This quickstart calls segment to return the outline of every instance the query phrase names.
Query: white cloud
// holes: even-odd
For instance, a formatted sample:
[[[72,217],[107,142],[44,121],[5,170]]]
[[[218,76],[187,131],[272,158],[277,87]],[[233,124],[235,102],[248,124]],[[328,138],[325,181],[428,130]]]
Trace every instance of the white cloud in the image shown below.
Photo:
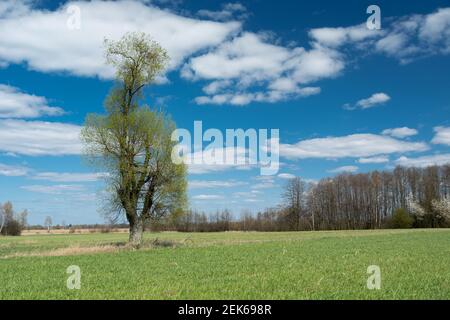
[[[446,53],[450,53],[450,8],[441,8],[434,13],[429,15],[425,16],[424,21],[419,31],[419,37],[427,42],[435,44],[441,43],[444,45],[440,45],[441,50]]]
[[[398,17],[390,21],[385,19],[381,30],[368,30],[364,24],[346,27],[326,28],[319,28],[310,30],[309,35],[313,41],[315,46],[322,46],[336,49],[343,47],[370,52],[376,52],[388,55],[397,59],[402,63],[407,63],[424,56],[450,53],[450,8],[441,8],[434,12],[425,15],[417,14]]]
[[[434,132],[436,133],[432,140],[432,143],[435,144],[442,144],[449,145],[450,147],[450,127],[445,127],[439,126],[434,128]]]
[[[409,167],[424,167],[436,165],[441,165],[450,164],[450,154],[435,154],[437,155],[432,155],[419,157],[415,158],[410,158],[403,156],[397,159],[395,162],[397,165]]]
[[[197,11],[199,16],[208,18],[214,20],[221,21],[225,21],[235,19],[239,19],[239,20],[243,19],[247,17],[247,9],[242,4],[238,3],[227,3],[222,5],[222,10],[218,11],[213,11],[204,9]]]
[[[243,198],[253,198],[257,197],[262,194],[262,191],[258,190],[251,190],[249,191],[242,191],[233,193],[233,197],[242,199]]]
[[[54,182],[94,182],[99,180],[105,177],[107,173],[71,173],[49,172],[40,172],[33,175],[31,179],[38,180],[42,180]]]
[[[0,62],[17,63],[26,62],[31,69],[47,72],[68,72],[75,75],[84,76],[98,76],[104,78],[111,78],[113,74],[112,68],[104,64],[102,43],[104,38],[118,39],[127,31],[137,31],[146,32],[167,49],[171,58],[171,69],[175,68],[187,57],[198,51],[220,43],[233,32],[240,30],[240,23],[234,22],[223,23],[187,18],[142,2],[126,0],[116,1],[70,1],[54,11],[43,10],[27,7],[23,2],[10,0],[3,7],[16,8],[4,10],[0,6],[0,29],[2,33],[0,40]],[[75,5],[80,9],[81,17],[80,29],[70,30],[67,26],[69,15],[66,9],[71,5]]]
[[[196,97],[195,101],[199,104],[221,104],[244,105],[253,102],[267,102],[271,103],[320,93],[320,88],[304,85],[324,79],[336,77],[345,66],[338,51],[327,48],[314,48],[308,51],[301,47],[290,48],[270,43],[266,36],[245,32],[231,40],[222,44],[215,49],[202,55],[191,58],[187,64],[183,67],[182,76],[187,79],[194,80],[208,80],[213,81],[203,89],[209,96]]]
[[[195,98],[195,102],[200,105],[210,104],[219,105],[227,104],[241,106],[246,105],[252,102],[265,102],[272,103],[289,99],[294,94],[298,97],[307,97],[307,96],[319,94],[321,90],[317,87],[305,87],[303,88],[298,88],[295,90],[288,92],[284,92],[279,90],[275,90],[267,92],[246,93],[240,94],[238,93],[222,94],[210,96],[201,96]]]
[[[289,158],[297,159],[312,158],[333,158],[356,157],[369,157],[378,155],[416,151],[423,151],[428,150],[427,144],[420,142],[410,142],[399,140],[386,136],[371,134],[352,134],[352,135],[337,137],[318,138],[307,140],[302,140],[295,144],[280,144],[280,155]]]
[[[233,169],[240,170],[249,170],[256,167],[255,165],[248,163],[248,156],[250,151],[248,149],[240,147],[224,147],[226,148],[210,149],[209,151],[205,150],[202,152],[196,152],[186,155],[186,160],[185,162],[188,166],[188,170],[189,174],[203,174],[224,171]],[[234,156],[234,161],[224,161],[227,159],[233,159]]]
[[[356,110],[357,108],[364,109],[372,108],[372,107],[383,104],[390,100],[391,99],[387,94],[383,93],[374,93],[376,94],[372,94],[369,98],[359,100],[356,104],[353,104],[347,103],[343,105],[343,109],[348,110]]]
[[[0,163],[0,176],[16,177],[20,176],[24,176],[28,173],[29,169],[25,167],[21,166],[13,166]]]
[[[213,95],[226,88],[232,85],[232,82],[228,80],[217,80],[219,81],[214,81],[205,86],[203,89],[204,92],[209,95]]]
[[[405,127],[398,127],[400,128],[395,128],[387,129],[383,130],[382,133],[383,135],[387,135],[398,138],[403,138],[413,136],[418,134],[418,132],[416,129]]]
[[[398,59],[404,63],[410,62],[417,57],[439,54],[450,54],[450,8],[441,8],[434,12],[426,15],[414,15],[402,17],[392,24],[389,32],[386,37],[379,40],[376,44],[376,49]]]
[[[193,189],[200,188],[226,188],[235,187],[245,185],[248,183],[238,181],[230,180],[225,181],[209,180],[191,180],[193,181],[189,181],[189,188]]]
[[[0,17],[7,16],[13,17],[16,16],[21,16],[25,14],[29,11],[29,4],[30,4],[32,0],[17,0],[15,1],[5,0],[0,3]]]
[[[311,29],[309,33],[310,38],[314,40],[318,44],[324,46],[334,47],[338,47],[348,43],[360,42],[361,41],[366,41],[367,39],[379,37],[383,34],[383,30],[371,30],[367,28],[366,24],[359,25],[347,27],[327,28],[328,27]]]
[[[275,182],[275,180],[273,176],[258,176],[254,178],[254,179],[258,181],[258,182],[251,186],[251,190],[267,189],[273,188],[277,186]]]
[[[62,185],[34,185],[22,186],[21,188],[28,191],[32,192],[57,195],[66,193],[79,192],[84,190],[84,187],[81,185],[64,185],[60,184]]]
[[[54,155],[79,155],[82,150],[82,145],[79,136],[81,127],[76,125],[54,122],[15,120],[0,120],[0,151],[9,153],[33,156]]]
[[[328,171],[328,172],[333,173],[342,173],[344,172],[353,173],[357,171],[358,171],[359,168],[356,166],[343,166],[336,168]]]
[[[365,164],[374,164],[385,163],[389,162],[389,157],[385,156],[374,156],[376,157],[362,158],[358,159],[358,163]]]
[[[400,49],[401,51],[408,41],[408,36],[404,34],[392,33],[394,34],[390,34],[383,38],[379,40],[376,44],[376,49],[380,51],[382,51],[390,55],[396,55],[399,51]]]
[[[189,63],[185,68],[185,77],[201,79],[229,79],[245,77],[254,80],[262,80],[268,77],[272,78],[274,74],[278,74],[283,71],[283,63],[289,59],[291,55],[289,51],[285,48],[267,43],[261,37],[253,33],[246,32],[229,42],[225,42],[212,52],[191,59]]]
[[[138,30],[146,32],[167,49],[171,58],[171,71],[182,65],[181,75],[187,79],[212,81],[204,89],[206,95],[194,99],[199,104],[221,104],[244,105],[254,102],[272,103],[320,93],[320,88],[312,83],[339,76],[346,65],[348,49],[362,50],[388,54],[405,63],[418,56],[450,53],[450,31],[449,22],[450,8],[444,8],[427,15],[414,15],[401,17],[390,23],[386,23],[381,31],[368,30],[364,24],[355,26],[332,28],[319,28],[310,30],[311,48],[284,46],[266,34],[243,32],[241,22],[217,22],[189,18],[155,7],[152,1],[123,0],[117,1],[70,1],[53,11],[43,10],[27,5],[32,2],[7,0],[0,5],[0,29],[2,33],[0,40],[0,67],[10,63],[25,63],[32,69],[48,72],[65,72],[81,76],[97,76],[109,79],[113,74],[112,68],[104,64],[102,44],[104,37],[117,39],[126,32]],[[245,12],[245,8],[239,3],[224,4],[222,10],[215,12],[204,10],[199,14],[224,20]],[[69,15],[65,10],[71,5],[77,5],[81,11],[81,30],[69,30],[66,25]],[[375,105],[383,95],[361,103],[363,108]]]
[[[296,177],[295,175],[288,173],[282,173],[278,174],[278,177],[282,179],[292,179]]]
[[[365,109],[373,107],[377,105],[383,104],[390,100],[391,99],[387,94],[383,93],[375,93],[368,98],[359,100],[356,104],[356,106],[360,107],[363,109]]]
[[[44,116],[56,116],[64,114],[64,112],[61,108],[48,106],[47,99],[44,97],[32,95],[22,92],[17,88],[0,84],[0,118],[34,118]]]
[[[219,200],[223,199],[223,196],[219,195],[205,194],[200,194],[202,195],[197,195],[192,197],[193,200]]]

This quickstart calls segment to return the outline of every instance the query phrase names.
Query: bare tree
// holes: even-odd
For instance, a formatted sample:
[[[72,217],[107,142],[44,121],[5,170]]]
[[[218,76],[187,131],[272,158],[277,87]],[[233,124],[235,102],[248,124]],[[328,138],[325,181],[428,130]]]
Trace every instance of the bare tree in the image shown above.
[[[45,220],[44,221],[44,225],[47,229],[49,233],[50,231],[50,230],[53,224],[52,219],[52,217],[50,216],[46,216]]]
[[[283,196],[284,201],[287,212],[288,219],[295,224],[295,230],[300,230],[300,224],[301,218],[305,211],[306,204],[305,200],[306,188],[306,184],[300,177],[296,177],[292,179],[289,179],[285,186]]]

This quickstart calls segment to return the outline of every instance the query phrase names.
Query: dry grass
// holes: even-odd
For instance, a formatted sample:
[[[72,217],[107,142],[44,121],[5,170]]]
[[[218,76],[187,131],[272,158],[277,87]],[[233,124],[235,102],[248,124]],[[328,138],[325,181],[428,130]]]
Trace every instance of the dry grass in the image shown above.
[[[49,232],[46,230],[23,230],[22,233],[23,236],[42,235],[55,235],[66,234],[70,234],[70,229],[54,229]],[[102,229],[75,229],[75,234],[83,234],[98,233],[102,233]],[[111,229],[110,233],[128,233],[129,230],[126,228],[114,228],[116,229]]]
[[[100,246],[95,246],[85,247],[75,246],[63,248],[60,248],[52,250],[39,252],[22,252],[9,255],[1,257],[3,259],[7,259],[17,257],[50,257],[63,256],[82,255],[87,254],[106,253],[118,251],[126,247],[122,247],[115,245],[102,245]]]
[[[18,252],[8,255],[0,256],[0,259],[7,259],[19,257],[49,257],[68,256],[85,255],[103,253],[109,253],[127,250],[137,250],[126,242],[114,242],[112,243],[99,245],[95,244],[88,246],[75,245],[49,250],[34,252]],[[145,250],[159,248],[173,248],[185,245],[184,241],[175,241],[155,238],[157,239],[144,241],[139,250]]]

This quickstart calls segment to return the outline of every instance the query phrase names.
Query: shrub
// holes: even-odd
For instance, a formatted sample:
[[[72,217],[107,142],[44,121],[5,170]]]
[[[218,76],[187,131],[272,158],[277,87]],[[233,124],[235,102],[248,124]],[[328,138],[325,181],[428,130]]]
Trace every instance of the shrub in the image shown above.
[[[414,220],[413,219],[407,212],[404,208],[398,208],[394,213],[390,222],[391,228],[398,229],[404,229],[411,228]]]
[[[21,224],[18,221],[14,220],[9,220],[3,228],[1,233],[2,235],[15,236],[20,236],[21,234],[22,228]]]
[[[101,233],[109,233],[113,230],[111,228],[107,226],[103,226],[100,230]]]

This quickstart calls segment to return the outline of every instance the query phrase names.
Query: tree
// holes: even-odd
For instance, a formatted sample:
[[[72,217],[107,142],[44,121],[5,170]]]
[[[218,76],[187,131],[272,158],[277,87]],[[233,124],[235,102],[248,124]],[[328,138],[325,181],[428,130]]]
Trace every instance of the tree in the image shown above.
[[[53,221],[52,223],[52,218],[50,216],[46,216],[45,220],[44,221],[44,225],[47,229],[49,233],[50,231],[51,226],[52,228]]]
[[[411,228],[413,223],[413,218],[409,216],[409,215],[405,209],[401,208],[398,208],[394,213],[391,220],[391,227],[395,229],[404,229]]]
[[[294,177],[296,178],[289,179],[285,186],[283,197],[285,201],[288,212],[288,218],[290,221],[295,223],[295,230],[300,230],[300,220],[305,208],[305,197],[306,185],[304,181],[298,177]]]
[[[22,229],[26,227],[27,226],[28,210],[24,209],[18,216],[18,222],[19,222]]]
[[[116,69],[116,84],[105,101],[106,115],[88,115],[82,133],[82,139],[85,144],[85,153],[92,162],[108,172],[107,183],[110,194],[109,202],[119,218],[123,213],[130,225],[129,241],[135,248],[140,246],[145,225],[183,207],[186,202],[186,168],[184,164],[175,164],[171,158],[172,150],[176,144],[170,137],[176,125],[163,112],[151,110],[148,106],[142,104],[144,87],[154,82],[156,77],[162,73],[168,61],[168,56],[165,50],[143,33],[128,33],[118,41],[105,40],[106,62]]]
[[[446,219],[450,221],[450,197],[446,197],[440,200],[436,199],[432,200],[432,205],[433,211],[439,218]]]
[[[2,209],[6,226],[10,221],[14,220],[14,212],[12,203],[9,201],[7,201],[7,202],[3,204]]]
[[[15,214],[12,203],[9,201],[1,205],[0,203],[0,233],[5,235],[12,236],[17,236],[21,235],[21,232],[23,227],[20,221],[21,216],[19,216],[19,219],[16,219]]]

